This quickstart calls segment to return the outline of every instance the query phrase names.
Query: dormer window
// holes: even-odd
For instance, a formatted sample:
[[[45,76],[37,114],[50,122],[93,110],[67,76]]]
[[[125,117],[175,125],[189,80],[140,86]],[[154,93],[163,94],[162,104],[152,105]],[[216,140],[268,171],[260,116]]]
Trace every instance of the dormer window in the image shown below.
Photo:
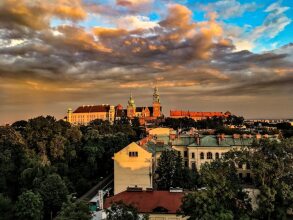
[[[136,152],[129,152],[129,157],[138,157],[138,152],[134,151]]]

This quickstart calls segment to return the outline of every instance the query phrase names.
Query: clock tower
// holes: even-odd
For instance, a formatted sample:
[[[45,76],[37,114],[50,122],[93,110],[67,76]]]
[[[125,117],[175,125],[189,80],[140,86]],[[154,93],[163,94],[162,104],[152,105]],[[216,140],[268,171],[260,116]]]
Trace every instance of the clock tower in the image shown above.
[[[156,87],[154,88],[153,101],[153,115],[151,116],[156,117],[162,116],[161,115],[161,108],[160,99],[158,91],[158,88]]]
[[[136,107],[134,99],[132,96],[132,94],[131,94],[128,102],[127,111],[127,117],[130,118],[134,118],[136,115]]]

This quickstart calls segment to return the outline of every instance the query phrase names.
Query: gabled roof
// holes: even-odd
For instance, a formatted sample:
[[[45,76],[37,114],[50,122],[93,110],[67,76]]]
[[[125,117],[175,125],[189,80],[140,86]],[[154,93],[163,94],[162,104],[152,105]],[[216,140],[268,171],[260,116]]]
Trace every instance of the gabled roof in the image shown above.
[[[176,213],[180,208],[182,199],[185,193],[181,192],[158,191],[147,191],[133,192],[125,191],[106,199],[104,206],[105,208],[109,208],[113,202],[122,201],[127,204],[131,204],[137,208],[139,213],[155,213],[160,211],[158,210],[164,210],[164,213],[172,214],[176,214]]]

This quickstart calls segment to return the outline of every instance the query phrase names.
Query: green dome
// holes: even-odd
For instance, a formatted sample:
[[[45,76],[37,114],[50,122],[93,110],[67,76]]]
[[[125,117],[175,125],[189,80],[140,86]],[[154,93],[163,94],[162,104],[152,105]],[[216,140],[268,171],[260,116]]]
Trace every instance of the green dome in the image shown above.
[[[135,100],[133,98],[131,93],[128,103],[128,104],[133,106],[135,104]]]

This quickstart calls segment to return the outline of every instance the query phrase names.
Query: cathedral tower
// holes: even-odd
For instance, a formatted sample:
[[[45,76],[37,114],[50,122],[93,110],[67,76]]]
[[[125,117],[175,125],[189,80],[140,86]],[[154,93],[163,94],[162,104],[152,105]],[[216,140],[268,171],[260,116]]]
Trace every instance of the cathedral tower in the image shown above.
[[[154,88],[153,101],[153,115],[151,116],[156,117],[162,116],[161,115],[161,108],[160,99],[158,91],[158,88],[156,87]]]
[[[132,118],[136,116],[136,107],[135,102],[132,96],[132,94],[131,94],[128,102],[127,109],[127,116],[128,118]]]

